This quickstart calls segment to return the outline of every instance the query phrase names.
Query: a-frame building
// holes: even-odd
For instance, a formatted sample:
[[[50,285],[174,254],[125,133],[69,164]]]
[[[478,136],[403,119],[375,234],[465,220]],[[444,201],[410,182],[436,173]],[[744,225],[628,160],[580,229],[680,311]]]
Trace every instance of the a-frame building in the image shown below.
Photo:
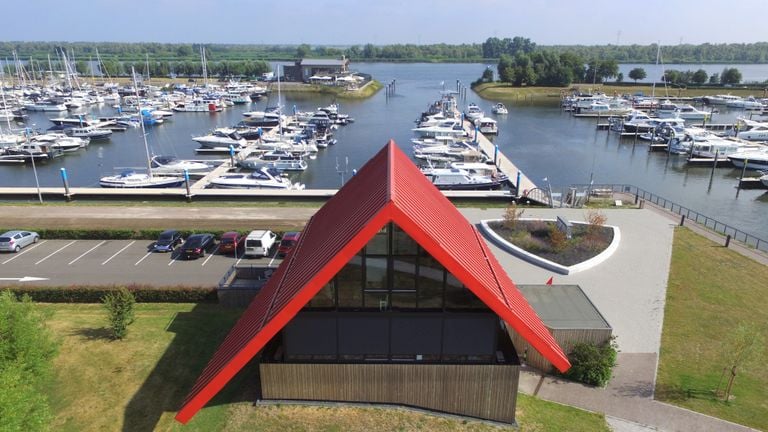
[[[199,377],[175,418],[186,423],[239,371],[259,353],[261,397],[271,399],[328,400],[401,404],[513,423],[520,363],[506,331],[514,331],[562,372],[570,367],[567,357],[502,268],[478,232],[428,180],[392,140],[310,219],[296,246],[245,311]]]

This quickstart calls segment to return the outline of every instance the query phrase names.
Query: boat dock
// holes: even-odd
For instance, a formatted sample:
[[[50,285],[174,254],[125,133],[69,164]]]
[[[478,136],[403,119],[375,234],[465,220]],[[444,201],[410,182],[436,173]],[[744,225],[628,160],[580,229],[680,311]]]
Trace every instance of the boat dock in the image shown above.
[[[493,161],[499,171],[507,176],[514,189],[514,196],[519,199],[524,198],[545,205],[550,205],[550,201],[548,193],[541,189],[508,158],[499,150],[499,148],[480,132],[476,130],[474,124],[470,121],[465,119],[463,126],[469,137],[476,141],[478,148],[487,157]]]

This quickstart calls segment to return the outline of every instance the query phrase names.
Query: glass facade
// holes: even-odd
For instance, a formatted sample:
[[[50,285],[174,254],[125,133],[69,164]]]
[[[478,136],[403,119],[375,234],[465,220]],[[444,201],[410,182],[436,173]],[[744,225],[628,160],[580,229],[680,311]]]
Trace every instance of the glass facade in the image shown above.
[[[289,322],[282,333],[283,349],[273,348],[274,356],[286,361],[345,362],[382,362],[481,363],[490,364],[516,362],[515,349],[505,350],[498,344],[500,339],[508,338],[499,324],[499,318],[480,300],[434,258],[395,224],[389,223],[374,236],[369,243],[346,264],[331,281],[316,294],[298,315]]]
[[[395,224],[389,223],[377,233],[365,247],[347,263],[336,276],[305,308],[309,310],[328,309],[359,311],[427,310],[436,311],[452,311],[488,310],[485,304],[451,274],[436,260]]]

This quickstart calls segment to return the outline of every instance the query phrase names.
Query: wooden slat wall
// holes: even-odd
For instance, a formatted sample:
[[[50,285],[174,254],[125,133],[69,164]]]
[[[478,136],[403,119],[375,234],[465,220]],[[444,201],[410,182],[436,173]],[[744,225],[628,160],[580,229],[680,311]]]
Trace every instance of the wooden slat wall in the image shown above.
[[[260,365],[262,392],[263,399],[318,400],[400,404],[510,423],[514,422],[519,373],[519,365],[438,365],[416,364],[310,364],[264,363]]]
[[[550,329],[550,332],[566,354],[570,353],[573,347],[576,343],[585,342],[600,344],[608,341],[612,335],[612,329],[608,328],[604,329]],[[546,372],[551,372],[553,369],[552,365],[534,349],[518,334],[513,329],[508,329],[514,345],[522,362],[524,358],[526,364]]]

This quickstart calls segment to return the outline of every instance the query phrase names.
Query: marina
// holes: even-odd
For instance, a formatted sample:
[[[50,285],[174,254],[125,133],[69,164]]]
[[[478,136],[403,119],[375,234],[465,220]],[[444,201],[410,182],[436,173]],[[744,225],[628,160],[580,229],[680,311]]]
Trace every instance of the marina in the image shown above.
[[[657,193],[717,218],[735,220],[734,224],[761,237],[768,237],[762,216],[768,201],[760,190],[744,191],[735,199],[740,169],[718,168],[710,185],[711,165],[690,166],[678,157],[654,157],[641,139],[622,138],[617,133],[596,131],[596,119],[579,119],[557,109],[557,99],[540,102],[505,102],[506,115],[492,114],[492,108],[500,101],[479,99],[470,91],[457,104],[463,109],[472,100],[497,122],[499,135],[479,138],[479,145],[492,160],[497,145],[502,156],[500,168],[516,186],[518,170],[522,173],[520,190],[542,190],[542,198],[548,199],[550,187],[554,197],[565,196],[571,184],[595,182],[632,184]],[[340,110],[357,120],[353,125],[336,129],[333,137],[338,143],[319,150],[316,159],[308,161],[306,170],[285,173],[291,181],[307,185],[305,190],[292,192],[298,197],[327,196],[353,174],[380,144],[392,139],[410,154],[414,119],[430,101],[435,100],[446,82],[468,83],[476,79],[486,66],[479,64],[409,64],[398,65],[369,63],[354,66],[383,82],[397,81],[396,91],[382,92],[367,100],[336,101],[328,95],[288,93],[283,95],[285,111],[310,112],[338,101]],[[88,148],[38,164],[37,172],[44,199],[64,196],[60,168],[66,168],[72,197],[93,197],[100,191],[106,195],[163,196],[186,199],[185,186],[173,191],[109,191],[98,188],[98,178],[127,169],[147,166],[138,128],[130,127],[122,132],[114,132],[108,140],[92,142]],[[199,146],[191,138],[222,127],[231,127],[242,120],[244,112],[262,111],[276,102],[263,98],[257,102],[232,106],[214,114],[177,112],[162,123],[146,128],[150,152],[192,160],[230,161],[229,148],[198,152]],[[14,195],[37,199],[33,167],[23,163],[8,163],[0,166],[0,179],[5,199]],[[285,191],[203,189],[203,183],[191,190],[195,200],[218,197],[279,196]],[[731,126],[744,112],[722,108],[706,124]],[[28,112],[27,127],[42,129],[52,124],[47,117],[62,117],[62,113]],[[114,117],[117,111],[106,103],[87,110],[95,118]],[[512,196],[513,191],[482,191],[485,196]],[[466,122],[465,130],[471,140],[474,128]],[[452,194],[473,192],[445,191]]]

